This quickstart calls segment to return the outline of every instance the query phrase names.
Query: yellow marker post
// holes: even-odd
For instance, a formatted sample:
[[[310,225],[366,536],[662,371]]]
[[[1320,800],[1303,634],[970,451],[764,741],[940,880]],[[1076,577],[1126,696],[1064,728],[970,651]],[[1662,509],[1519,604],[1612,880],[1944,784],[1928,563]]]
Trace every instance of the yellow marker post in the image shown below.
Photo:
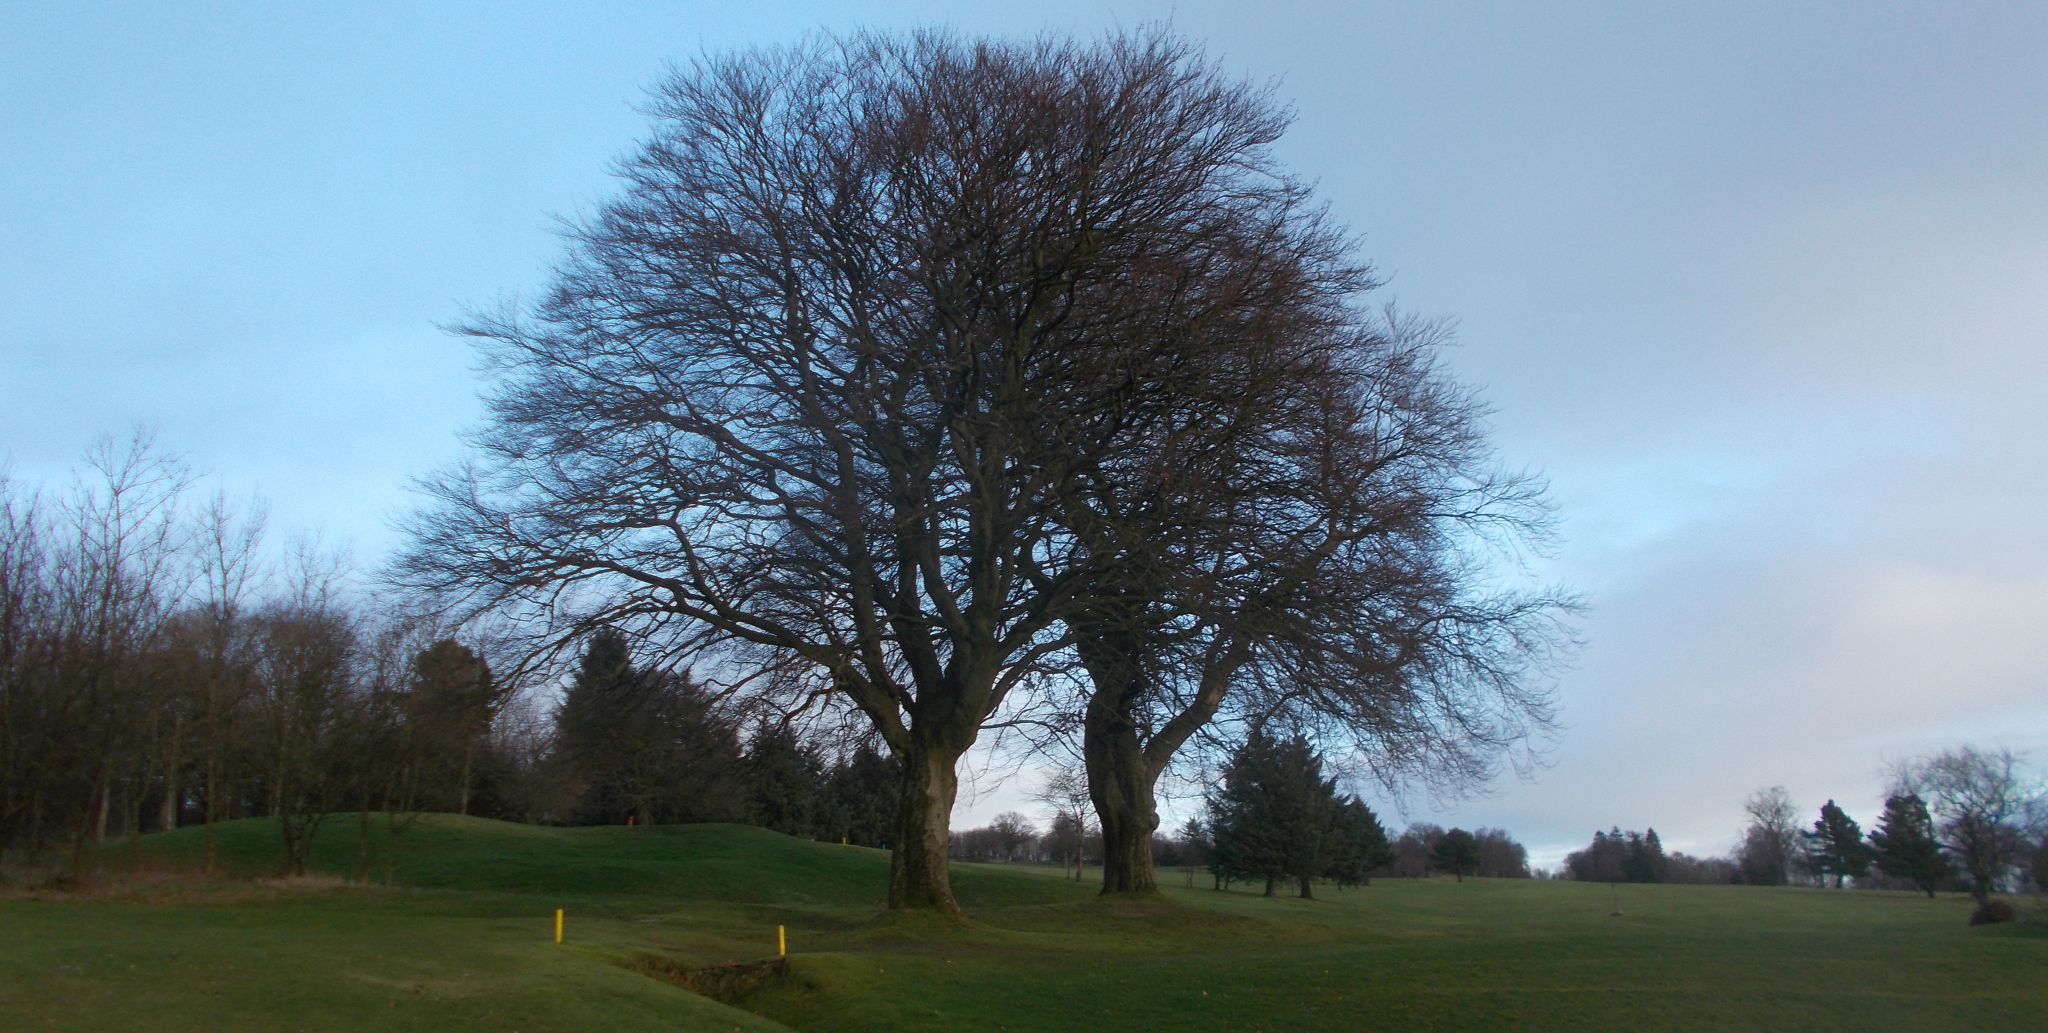
[[[564,926],[564,910],[557,908],[554,914],[554,942],[559,945],[563,942]]]
[[[777,928],[778,952],[778,957],[786,957],[786,940],[785,927],[779,924]]]

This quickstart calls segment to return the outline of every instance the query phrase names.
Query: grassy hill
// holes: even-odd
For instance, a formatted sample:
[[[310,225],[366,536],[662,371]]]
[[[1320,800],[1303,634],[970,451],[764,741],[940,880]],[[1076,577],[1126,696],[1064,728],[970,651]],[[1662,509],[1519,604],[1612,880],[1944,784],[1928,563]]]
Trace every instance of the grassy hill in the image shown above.
[[[1782,889],[1386,880],[1309,902],[1175,887],[1157,902],[1101,902],[1088,887],[1036,868],[960,865],[954,883],[974,922],[964,929],[881,919],[888,859],[879,851],[806,842],[740,826],[552,829],[429,815],[396,832],[343,815],[323,825],[312,860],[323,877],[301,884],[162,876],[195,866],[203,846],[196,828],[143,839],[138,871],[92,893],[0,896],[0,1029],[865,1030],[1870,1029],[2048,1028],[2048,923],[1969,929],[1966,899]],[[256,820],[220,828],[222,859],[245,876],[277,868],[276,827]],[[792,956],[786,973],[719,966],[772,958],[776,925],[787,926]],[[388,885],[344,883],[363,858]],[[553,908],[568,911],[567,943],[550,942]],[[732,999],[736,1008],[674,985],[676,978]],[[124,848],[107,856],[115,871],[136,862]]]

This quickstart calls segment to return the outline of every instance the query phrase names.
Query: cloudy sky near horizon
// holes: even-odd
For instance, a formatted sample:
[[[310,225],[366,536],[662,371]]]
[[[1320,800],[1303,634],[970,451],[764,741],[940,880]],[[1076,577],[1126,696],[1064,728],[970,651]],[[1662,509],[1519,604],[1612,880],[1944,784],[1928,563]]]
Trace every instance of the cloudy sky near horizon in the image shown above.
[[[472,308],[538,294],[559,247],[550,218],[586,211],[610,191],[605,165],[641,136],[640,89],[701,50],[789,42],[809,30],[949,24],[971,34],[1094,33],[1164,18],[1243,74],[1275,78],[1299,117],[1281,152],[1354,228],[1402,307],[1459,321],[1455,368],[1486,392],[1503,458],[1545,473],[1562,516],[1563,544],[1543,569],[1587,595],[1586,650],[1558,687],[1565,729],[1546,770],[1445,811],[1413,798],[1399,819],[1509,828],[1546,864],[1606,826],[1657,827],[1671,848],[1717,853],[1733,846],[1744,795],[1780,783],[1809,814],[1831,796],[1866,824],[1876,815],[1886,762],[1967,742],[2009,747],[2048,763],[2048,461],[2048,61],[2048,7],[2028,4],[1320,4],[1168,3],[470,4],[76,4],[0,3],[0,460],[25,481],[60,477],[93,436],[143,422],[231,491],[269,497],[275,526],[350,541],[367,564],[388,553],[409,478],[453,458],[478,406],[467,346],[436,329]],[[960,813],[973,823],[1021,801],[1017,787],[985,784]]]

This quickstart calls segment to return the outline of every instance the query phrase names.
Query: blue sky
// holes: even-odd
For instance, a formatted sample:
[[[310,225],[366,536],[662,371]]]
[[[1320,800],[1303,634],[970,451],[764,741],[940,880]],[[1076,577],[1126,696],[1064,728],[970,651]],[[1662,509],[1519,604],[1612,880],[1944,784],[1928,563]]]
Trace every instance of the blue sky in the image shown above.
[[[1748,791],[1781,782],[1807,811],[1833,796],[1866,823],[1875,815],[1885,761],[1969,741],[2048,753],[2048,538],[2039,530],[2048,499],[2048,188],[2047,6],[2024,4],[912,4],[472,4],[11,4],[0,13],[0,453],[24,480],[59,476],[94,435],[143,422],[231,491],[268,496],[279,531],[319,531],[373,564],[390,549],[409,478],[459,454],[458,432],[478,414],[467,346],[436,329],[469,309],[538,294],[558,249],[552,219],[585,211],[610,191],[605,167],[643,132],[633,104],[664,67],[708,49],[787,42],[810,30],[949,24],[970,33],[1094,32],[1166,18],[1236,70],[1277,80],[1299,117],[1281,152],[1356,230],[1402,306],[1460,321],[1455,367],[1486,390],[1504,457],[1550,476],[1566,540],[1546,569],[1589,595],[1588,650],[1559,686],[1567,730],[1546,772],[1444,812],[1417,798],[1401,818],[1508,827],[1548,860],[1608,825],[1656,826],[1674,848],[1718,852],[1732,845]],[[1019,802],[1015,787],[988,785],[962,809],[971,822]]]

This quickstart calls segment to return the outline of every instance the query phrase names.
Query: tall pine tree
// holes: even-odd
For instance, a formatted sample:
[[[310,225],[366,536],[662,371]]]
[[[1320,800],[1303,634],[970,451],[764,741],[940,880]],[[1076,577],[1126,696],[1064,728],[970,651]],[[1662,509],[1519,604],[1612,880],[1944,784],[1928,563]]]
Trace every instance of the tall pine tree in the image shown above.
[[[1386,830],[1370,807],[1354,795],[1339,802],[1334,810],[1330,832],[1331,842],[1324,874],[1342,886],[1368,884],[1372,873],[1392,863],[1393,854]]]
[[[1950,868],[1936,839],[1932,820],[1924,801],[1914,794],[1899,794],[1887,798],[1884,811],[1869,837],[1876,866],[1888,876],[1910,881],[1932,899],[1940,882],[1950,874]]]
[[[433,776],[427,789],[444,803],[465,816],[470,810],[477,754],[505,697],[503,687],[495,685],[488,665],[468,647],[445,638],[429,645],[412,658],[409,690],[405,697],[408,756],[416,770],[424,770]]]
[[[1812,829],[1801,833],[1809,867],[1823,876],[1833,875],[1836,888],[1842,888],[1845,878],[1867,876],[1872,859],[1870,848],[1864,844],[1861,827],[1830,799],[1824,804]]]
[[[763,722],[749,741],[744,767],[748,790],[747,820],[750,824],[791,835],[810,836],[813,831],[817,800],[824,777],[823,765],[812,750],[804,746],[787,723]]]
[[[852,845],[887,848],[899,823],[898,811],[902,795],[902,772],[899,764],[867,742],[861,742],[849,753],[841,757],[827,774],[818,807],[817,826],[826,840],[842,840]]]
[[[559,754],[578,786],[575,821],[599,824],[634,822],[641,824],[735,820],[746,816],[736,732],[718,713],[707,693],[686,676],[635,669],[625,637],[609,628],[594,633],[556,716]]]

